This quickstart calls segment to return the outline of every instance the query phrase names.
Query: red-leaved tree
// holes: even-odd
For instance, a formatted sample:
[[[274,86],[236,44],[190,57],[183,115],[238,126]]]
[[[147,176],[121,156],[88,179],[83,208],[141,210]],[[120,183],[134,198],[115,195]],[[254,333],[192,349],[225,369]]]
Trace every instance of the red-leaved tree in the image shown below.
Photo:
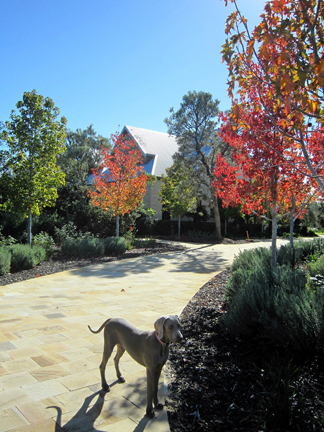
[[[278,133],[292,144],[301,161],[299,168],[305,176],[315,180],[317,188],[324,192],[324,152],[323,139],[313,140],[312,136],[324,133],[324,4],[323,0],[275,0],[265,2],[264,11],[260,18],[260,23],[251,32],[236,0],[224,0],[225,4],[232,2],[236,10],[228,16],[225,31],[228,37],[223,47],[223,60],[227,63],[229,72],[228,89],[233,104],[232,115],[243,128],[250,126],[241,120],[245,112],[253,103],[255,108],[262,109],[272,121]],[[259,129],[250,129],[261,146],[265,144],[259,139],[263,129],[261,124]],[[259,95],[257,101],[245,97],[252,87]],[[285,113],[278,122],[278,111]],[[295,163],[285,157],[285,162]]]
[[[312,191],[312,183],[309,177],[303,175],[299,168],[302,163],[302,156],[296,152],[290,140],[280,134],[270,118],[262,111],[251,105],[250,111],[245,109],[243,121],[250,127],[243,128],[237,128],[226,115],[222,118],[224,122],[220,132],[221,138],[233,148],[232,155],[233,165],[219,155],[216,159],[214,174],[216,179],[213,184],[217,193],[225,206],[242,204],[242,212],[250,214],[251,212],[265,218],[269,215],[272,223],[272,265],[276,266],[276,252],[277,222],[278,216],[290,215],[293,222],[299,214],[300,216],[310,198]],[[259,130],[258,136],[250,132],[250,128]],[[277,116],[278,122],[284,114],[278,110]],[[248,96],[253,97],[253,89]]]
[[[136,209],[142,201],[146,192],[146,184],[147,178],[142,165],[142,154],[136,145],[135,141],[126,136],[116,134],[110,135],[113,143],[113,150],[111,155],[105,147],[101,148],[102,159],[102,163],[100,168],[93,170],[94,190],[87,190],[92,204],[100,207],[106,211],[112,210],[113,214],[116,218],[116,237],[119,237],[119,217],[124,215]]]

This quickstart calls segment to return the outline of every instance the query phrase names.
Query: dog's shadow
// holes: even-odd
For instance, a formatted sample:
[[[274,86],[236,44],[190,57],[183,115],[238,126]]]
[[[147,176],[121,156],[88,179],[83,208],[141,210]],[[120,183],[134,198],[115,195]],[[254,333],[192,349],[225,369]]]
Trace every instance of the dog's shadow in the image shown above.
[[[95,421],[99,417],[103,407],[105,399],[105,392],[102,390],[92,394],[84,399],[84,402],[76,414],[64,425],[61,424],[62,420],[62,409],[57,406],[48,406],[47,409],[53,408],[57,410],[57,416],[55,424],[55,432],[63,432],[82,430],[87,431],[91,431],[96,430],[94,426]],[[97,396],[99,397],[91,408],[89,408],[91,401]]]
[[[106,391],[101,390],[92,394],[85,398],[83,404],[77,412],[66,424],[62,425],[62,409],[58,406],[48,406],[47,409],[56,409],[57,413],[55,424],[55,432],[70,432],[74,431],[95,432],[104,432],[95,428],[94,424],[100,415],[104,406]],[[142,432],[146,427],[150,419],[144,415],[137,425],[134,424],[134,428],[133,432]],[[115,386],[119,381],[117,380],[110,384],[110,387]],[[90,407],[92,400],[97,397],[97,399],[94,404]],[[125,399],[125,403],[127,399],[127,395]]]

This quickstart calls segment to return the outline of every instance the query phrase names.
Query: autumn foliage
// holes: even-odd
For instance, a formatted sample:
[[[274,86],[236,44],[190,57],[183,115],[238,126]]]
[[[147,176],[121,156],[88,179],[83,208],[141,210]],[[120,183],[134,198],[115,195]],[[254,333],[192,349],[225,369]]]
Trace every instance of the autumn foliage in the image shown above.
[[[306,206],[315,197],[314,188],[315,180],[303,175],[303,159],[301,152],[297,152],[293,142],[279,133],[276,127],[276,122],[280,122],[285,113],[278,111],[275,120],[251,103],[251,108],[245,111],[241,119],[248,127],[237,126],[227,115],[223,115],[223,125],[220,132],[222,139],[232,147],[232,159],[230,163],[219,154],[216,159],[214,173],[215,179],[213,185],[217,194],[222,200],[224,206],[236,206],[240,204],[243,212],[248,214],[253,213],[271,220],[272,224],[273,266],[276,262],[275,254],[277,231],[277,215],[289,216],[292,225],[297,216],[301,216]],[[247,95],[252,102],[257,100],[257,96],[252,88]]]
[[[229,0],[235,7],[235,11],[228,16],[225,31],[228,37],[222,51],[223,59],[228,65],[229,76],[228,90],[233,103],[231,116],[243,129],[249,126],[244,118],[244,111],[252,105],[256,109],[262,110],[272,121],[280,135],[289,141],[295,153],[303,158],[303,173],[316,181],[318,187],[324,192],[324,167],[322,162],[324,154],[323,138],[314,139],[323,134],[324,120],[324,10],[323,0],[275,0],[266,2],[259,24],[250,32],[247,23],[235,0]],[[252,87],[259,97],[252,100],[245,95]],[[254,129],[256,138],[262,128]],[[279,120],[278,113],[282,114]],[[226,5],[230,2],[225,0]],[[294,162],[286,159],[290,163]]]
[[[102,163],[100,168],[93,170],[94,190],[88,191],[92,204],[100,207],[106,211],[112,211],[115,217],[119,217],[136,209],[142,201],[146,191],[146,184],[147,178],[142,165],[142,155],[134,141],[125,136],[115,134],[110,137],[113,143],[113,150],[112,155],[106,147],[102,147],[101,151],[102,157]]]

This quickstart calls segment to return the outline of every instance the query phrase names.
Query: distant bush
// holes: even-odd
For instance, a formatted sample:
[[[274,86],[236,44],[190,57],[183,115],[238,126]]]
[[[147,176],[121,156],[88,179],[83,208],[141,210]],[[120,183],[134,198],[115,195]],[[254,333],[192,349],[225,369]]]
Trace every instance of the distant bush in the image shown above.
[[[109,237],[104,239],[103,238],[105,255],[109,255],[113,254],[115,255],[119,255],[123,254],[126,250],[126,241],[124,237]]]
[[[92,238],[83,238],[79,239],[71,238],[67,238],[63,243],[61,247],[61,251],[64,256],[69,257],[77,257],[82,258],[97,257],[107,255],[120,255],[126,251],[126,247],[125,238],[121,237],[118,238],[114,237],[104,239]]]
[[[63,243],[61,247],[61,251],[64,256],[69,257],[87,258],[92,257],[98,257],[104,255],[104,246],[103,242],[98,239],[81,239],[67,238]]]
[[[188,230],[186,234],[187,237],[196,238],[213,238],[215,237],[215,233],[213,232],[203,232],[199,230]]]
[[[6,248],[11,254],[11,267],[10,271],[15,272],[32,268],[39,264],[42,260],[43,262],[46,258],[46,253],[44,248],[40,246],[36,246],[32,247],[28,245],[17,244]]]
[[[46,253],[46,258],[47,258],[51,257],[54,251],[53,246],[54,248],[54,241],[52,237],[50,236],[45,232],[41,232],[33,237],[32,242],[33,246],[40,246],[44,248]]]
[[[144,238],[146,239],[135,239],[134,245],[139,248],[144,248],[148,246],[152,246],[156,244],[156,239],[148,238]]]
[[[0,275],[4,275],[2,274],[7,273],[10,271],[11,259],[11,255],[10,251],[6,248],[2,247],[1,249],[0,247]]]
[[[311,256],[318,256],[324,252],[324,243],[323,239],[306,240],[295,241],[293,247],[289,244],[281,246],[277,254],[277,263],[280,265],[289,265],[294,266],[304,260]]]
[[[324,276],[324,255],[323,255],[313,262],[309,262],[308,265],[309,276],[313,277],[317,275],[320,275]]]

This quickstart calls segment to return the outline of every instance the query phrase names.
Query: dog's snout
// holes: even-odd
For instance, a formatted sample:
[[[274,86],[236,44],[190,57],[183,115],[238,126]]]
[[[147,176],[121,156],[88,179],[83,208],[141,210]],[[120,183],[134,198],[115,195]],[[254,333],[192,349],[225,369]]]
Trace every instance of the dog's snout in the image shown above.
[[[179,332],[177,336],[177,342],[181,342],[183,338],[183,335]]]

